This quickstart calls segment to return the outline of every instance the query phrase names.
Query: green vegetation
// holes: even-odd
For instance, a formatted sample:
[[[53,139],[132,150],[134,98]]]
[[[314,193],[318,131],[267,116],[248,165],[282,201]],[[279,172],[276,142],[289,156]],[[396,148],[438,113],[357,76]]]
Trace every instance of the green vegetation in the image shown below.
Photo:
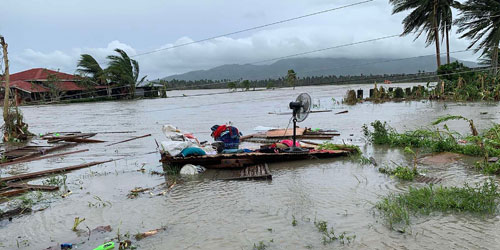
[[[458,32],[464,34],[459,38],[466,38],[471,40],[471,43],[468,48],[476,47],[476,52],[483,50],[483,55],[491,50],[492,56],[491,65],[494,76],[498,71],[498,60],[500,37],[498,34],[500,33],[500,22],[498,22],[498,17],[500,14],[500,4],[498,1],[486,0],[469,0],[458,6],[461,11],[460,15],[456,22],[458,25]]]
[[[379,168],[379,172],[390,175],[402,180],[412,181],[415,177],[419,175],[418,171],[416,169],[406,166],[397,166],[396,168],[392,169],[387,167],[381,168]]]
[[[329,230],[328,227],[328,223],[325,221],[314,221],[314,224],[318,230],[323,235],[322,240],[322,244],[326,245],[335,241],[339,241],[342,245],[347,244],[345,243],[349,244],[355,240],[356,236],[357,235],[347,235],[346,231],[341,233],[342,234],[336,235],[334,230],[332,226]]]
[[[250,88],[251,84],[249,80],[245,80],[241,82],[241,86],[242,90],[246,91],[250,90]]]
[[[361,152],[361,151],[359,147],[354,145],[340,144],[334,144],[330,142],[325,142],[321,144],[320,144],[318,148],[318,149],[323,150],[344,150],[351,151],[352,154],[360,154]]]
[[[343,103],[345,103],[349,105],[355,105],[358,101],[356,94],[357,93],[353,90],[348,90],[347,94],[346,95],[343,100]]]
[[[52,176],[47,179],[42,181],[43,186],[44,185],[55,186],[61,186],[66,185],[66,181],[67,177],[66,175],[63,175],[59,176]]]
[[[3,140],[6,142],[18,142],[27,140],[33,134],[29,132],[28,128],[28,124],[24,123],[24,118],[21,112],[17,106],[10,106],[7,115],[7,119],[4,120],[5,124],[2,126],[4,134]]]
[[[292,226],[295,226],[293,227],[297,226],[297,221],[295,217],[296,216],[292,216]]]
[[[380,210],[391,228],[396,224],[403,223],[406,225],[410,225],[410,214],[418,214],[427,215],[432,212],[436,211],[447,212],[467,212],[483,214],[491,214],[496,212],[499,202],[500,195],[497,184],[492,180],[488,180],[481,185],[477,184],[474,188],[467,184],[463,187],[435,187],[431,185],[426,187],[418,188],[410,187],[408,192],[395,195],[393,194],[389,195],[376,204],[376,208]]]
[[[291,70],[288,70],[287,74],[286,79],[287,84],[295,89],[297,78],[295,71],[293,69],[289,69]]]
[[[259,241],[259,243],[257,244],[254,243],[253,250],[264,250],[268,248],[269,246],[270,245],[263,242],[265,241]]]
[[[450,131],[446,125],[444,125],[444,130],[437,129],[433,130],[429,129],[419,129],[412,131],[408,131],[404,133],[399,133],[394,129],[388,126],[386,122],[376,121],[371,123],[373,130],[372,132],[365,123],[363,127],[363,132],[366,138],[374,144],[405,147],[421,148],[430,152],[451,152],[474,156],[500,156],[500,135],[494,131],[499,131],[499,126],[496,125],[485,133],[480,135],[477,131],[472,121],[460,116],[444,116],[432,124],[435,125],[449,120],[458,119],[464,119],[468,121],[471,127],[472,135],[467,136],[463,136],[456,132]]]

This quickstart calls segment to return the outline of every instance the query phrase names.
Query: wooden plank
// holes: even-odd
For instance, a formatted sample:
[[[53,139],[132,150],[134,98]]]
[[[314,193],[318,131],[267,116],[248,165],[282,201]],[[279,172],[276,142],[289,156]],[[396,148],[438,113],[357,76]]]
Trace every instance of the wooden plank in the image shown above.
[[[93,139],[81,138],[71,138],[69,139],[65,139],[64,141],[80,143],[103,143],[107,141],[105,141]]]
[[[113,161],[114,160],[106,160],[108,161],[92,162],[78,165],[66,167],[47,170],[19,175],[6,177],[0,179],[0,182],[19,181],[23,180],[32,179],[48,175],[67,172],[70,171],[93,166]]]
[[[293,134],[293,128],[290,128],[286,129],[270,130],[266,132],[266,137],[277,137],[292,136]],[[297,128],[296,131],[296,135],[303,135],[306,130],[305,128]]]
[[[44,137],[44,139],[48,140],[48,143],[52,143],[69,140],[69,139],[84,138],[88,138],[92,137],[96,135],[96,133],[79,133],[79,134],[63,136]]]
[[[50,158],[63,156],[77,153],[86,152],[90,150],[88,149],[83,149],[85,150],[80,150],[62,153],[50,155],[43,156],[26,159],[20,159],[22,160],[15,159],[9,162],[4,163],[0,164],[0,167],[15,164],[27,162],[40,160]]]
[[[51,191],[55,191],[59,189],[59,187],[57,186],[39,185],[34,185],[23,183],[8,183],[7,185],[8,187],[17,188],[26,188],[32,190],[36,190]]]
[[[21,189],[16,189],[0,193],[0,197],[7,197],[21,194],[26,192],[30,190],[27,188],[23,188]]]
[[[115,145],[118,144],[123,143],[134,140],[142,138],[151,136],[151,134],[146,134],[146,135],[134,137],[129,139],[113,143],[106,145],[107,146]]]
[[[23,160],[35,157],[46,154],[50,152],[73,146],[77,145],[75,144],[77,143],[62,143],[62,144],[51,147],[45,149],[41,149],[35,152],[27,154],[23,156],[17,158],[14,160]]]

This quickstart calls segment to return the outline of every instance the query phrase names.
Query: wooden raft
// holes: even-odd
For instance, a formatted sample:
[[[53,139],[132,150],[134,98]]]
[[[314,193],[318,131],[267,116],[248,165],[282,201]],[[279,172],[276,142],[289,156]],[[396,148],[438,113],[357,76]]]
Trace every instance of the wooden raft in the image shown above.
[[[345,156],[353,152],[350,150],[346,149],[344,150],[329,150],[313,151],[305,153],[262,153],[258,152],[229,154],[222,154],[198,156],[180,157],[173,157],[163,152],[161,154],[161,161],[165,170],[172,166],[179,166],[181,167],[186,164],[200,165],[206,168],[220,169],[223,168],[243,168],[248,166],[266,163],[279,162],[325,158],[331,158]]]

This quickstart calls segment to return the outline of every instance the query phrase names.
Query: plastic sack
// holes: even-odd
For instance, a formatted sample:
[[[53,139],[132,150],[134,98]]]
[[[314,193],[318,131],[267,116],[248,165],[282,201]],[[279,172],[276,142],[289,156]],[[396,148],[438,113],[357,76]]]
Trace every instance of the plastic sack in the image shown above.
[[[206,170],[205,168],[201,166],[197,166],[190,164],[186,164],[181,168],[180,173],[182,175],[195,175],[203,172]]]
[[[183,132],[172,125],[168,124],[163,126],[162,130],[167,139],[167,140],[174,141],[183,141],[185,140]]]
[[[185,148],[192,147],[194,146],[192,142],[190,141],[162,141],[161,144],[162,150],[172,156],[176,156],[182,152]]]

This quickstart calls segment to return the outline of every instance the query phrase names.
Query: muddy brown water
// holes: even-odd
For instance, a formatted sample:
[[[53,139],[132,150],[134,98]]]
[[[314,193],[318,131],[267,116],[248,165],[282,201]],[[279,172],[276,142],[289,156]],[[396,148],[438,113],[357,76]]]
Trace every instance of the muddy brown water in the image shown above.
[[[73,131],[91,132],[114,131],[137,131],[129,134],[99,134],[94,138],[114,142],[138,135],[153,134],[149,137],[108,147],[107,143],[82,145],[66,150],[91,149],[85,153],[15,165],[1,169],[3,175],[27,172],[79,164],[93,161],[122,158],[121,160],[68,173],[64,191],[70,190],[72,194],[62,199],[58,193],[29,194],[30,199],[37,201],[34,208],[47,208],[35,213],[0,221],[0,249],[41,249],[75,239],[78,235],[71,230],[75,216],[86,219],[79,227],[84,230],[110,224],[114,230],[105,237],[112,238],[118,234],[134,234],[165,226],[167,230],[135,243],[141,249],[250,249],[261,241],[269,245],[268,249],[328,249],[332,248],[375,249],[500,249],[500,217],[436,213],[426,216],[411,217],[412,225],[408,233],[400,233],[389,229],[373,206],[381,196],[423,184],[398,181],[379,173],[374,166],[363,166],[347,158],[270,164],[273,181],[224,181],[213,179],[217,174],[212,171],[184,180],[162,196],[156,196],[165,190],[165,178],[150,171],[162,171],[158,153],[146,154],[156,150],[155,139],[162,141],[162,124],[172,124],[195,134],[202,140],[210,140],[210,126],[230,121],[245,134],[252,133],[255,126],[287,127],[289,116],[271,115],[267,112],[286,112],[288,103],[302,92],[309,92],[317,109],[349,110],[348,114],[338,115],[327,113],[312,114],[300,126],[338,130],[343,134],[334,140],[360,145],[365,155],[374,157],[381,166],[392,162],[409,164],[410,159],[397,149],[366,145],[362,137],[361,126],[377,119],[387,121],[400,131],[425,126],[440,116],[448,114],[459,114],[473,119],[480,130],[500,121],[499,104],[479,103],[407,102],[377,104],[367,103],[347,107],[338,103],[349,88],[359,88],[359,86],[342,86],[301,87],[294,90],[288,89],[208,95],[203,94],[226,92],[221,90],[174,91],[165,99],[22,107],[32,132]],[[465,182],[477,182],[488,177],[468,168],[474,159],[462,159],[456,162],[439,165],[419,165],[429,176],[443,178],[442,185],[461,185]],[[343,246],[337,242],[322,245],[322,236],[312,223],[316,220],[325,221],[339,233],[345,231],[350,235],[357,235],[353,244]],[[133,200],[126,197],[134,187],[156,187],[153,191],[143,193]],[[468,132],[467,123],[458,121],[448,123],[451,129]],[[104,242],[101,240],[80,245],[77,249],[90,249]],[[371,85],[362,85],[366,95]],[[297,219],[297,226],[292,226],[293,218]],[[106,207],[99,203],[99,199],[106,202]],[[1,209],[10,204],[4,202]],[[31,183],[42,183],[41,179]]]

